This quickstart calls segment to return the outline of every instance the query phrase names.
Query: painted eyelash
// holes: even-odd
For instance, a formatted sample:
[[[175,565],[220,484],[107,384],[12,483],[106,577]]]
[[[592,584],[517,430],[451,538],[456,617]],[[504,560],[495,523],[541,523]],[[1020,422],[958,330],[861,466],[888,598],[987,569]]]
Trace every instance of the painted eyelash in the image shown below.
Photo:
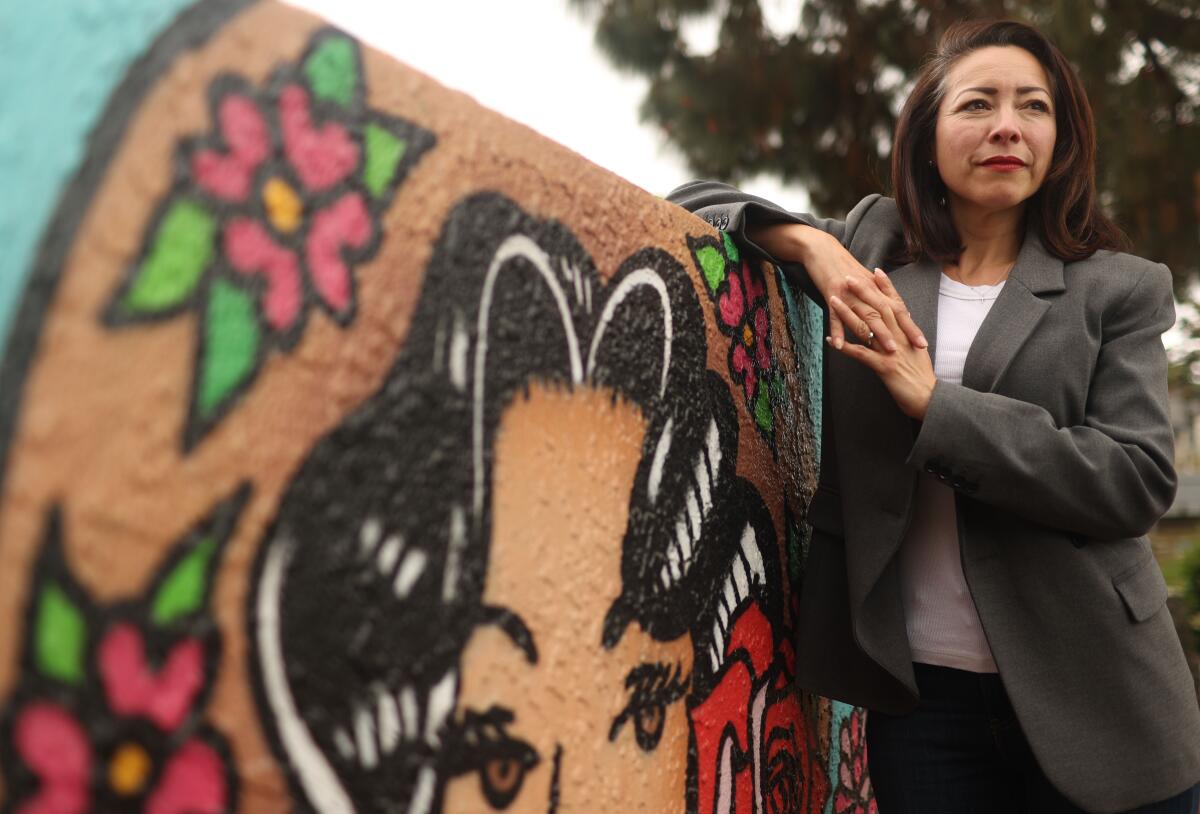
[[[448,737],[446,753],[455,756],[448,768],[455,775],[468,773],[476,770],[488,760],[499,758],[512,758],[518,760],[527,772],[540,762],[537,752],[526,742],[508,734],[507,727],[515,720],[511,710],[497,706],[493,706],[482,712],[470,709],[464,710],[462,722],[455,725]]]
[[[641,710],[656,706],[667,706],[683,697],[690,682],[690,676],[686,680],[682,675],[682,664],[676,663],[673,673],[669,666],[660,663],[639,665],[630,672],[626,679],[626,688],[633,690],[630,699],[626,706],[614,719],[609,736],[610,741],[615,741],[625,723]]]

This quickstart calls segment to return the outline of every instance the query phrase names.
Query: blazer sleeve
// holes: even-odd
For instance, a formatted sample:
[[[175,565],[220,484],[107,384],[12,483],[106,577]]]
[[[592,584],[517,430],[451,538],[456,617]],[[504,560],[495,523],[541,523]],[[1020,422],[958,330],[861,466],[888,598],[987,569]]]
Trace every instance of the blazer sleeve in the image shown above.
[[[1035,522],[1101,541],[1144,535],[1170,506],[1177,489],[1173,434],[1168,407],[1167,359],[1160,336],[1175,323],[1171,273],[1163,264],[1153,264],[1143,273],[1126,298],[1104,319],[1101,344],[1090,384],[1083,424],[1058,428],[1049,413],[1040,406],[1005,396],[938,381],[907,463],[929,471],[953,474],[952,485],[977,499]]]
[[[792,282],[797,284],[824,309],[825,304],[822,296],[813,284],[801,263],[783,261],[774,257],[746,236],[747,229],[777,223],[801,223],[832,235],[848,248],[858,227],[868,212],[882,196],[878,194],[868,195],[854,207],[844,220],[816,217],[810,214],[790,212],[765,199],[745,193],[729,185],[714,181],[696,180],[684,184],[668,193],[666,199],[701,217],[720,230],[728,232],[742,250],[780,267]]]

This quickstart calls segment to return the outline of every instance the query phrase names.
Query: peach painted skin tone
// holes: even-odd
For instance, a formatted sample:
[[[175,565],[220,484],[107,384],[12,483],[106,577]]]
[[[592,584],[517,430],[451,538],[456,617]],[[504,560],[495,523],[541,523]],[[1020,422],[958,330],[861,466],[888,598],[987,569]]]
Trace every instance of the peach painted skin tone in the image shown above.
[[[610,740],[615,722],[632,701],[626,678],[644,665],[665,666],[686,685],[692,672],[692,644],[689,635],[670,642],[655,641],[634,622],[611,651],[601,647],[602,620],[621,590],[620,559],[630,493],[642,450],[645,422],[639,408],[604,391],[579,388],[572,391],[532,386],[529,399],[518,398],[505,412],[496,443],[494,523],[483,602],[505,607],[522,619],[532,635],[539,656],[533,665],[498,627],[481,627],[464,650],[458,714],[501,706],[513,714],[506,733],[532,746],[538,762],[527,771],[501,762],[450,780],[446,787],[444,811],[475,814],[498,810],[488,800],[484,784],[491,783],[492,791],[517,789],[504,811],[537,813],[615,811],[684,812],[689,726],[683,698],[628,717]]]

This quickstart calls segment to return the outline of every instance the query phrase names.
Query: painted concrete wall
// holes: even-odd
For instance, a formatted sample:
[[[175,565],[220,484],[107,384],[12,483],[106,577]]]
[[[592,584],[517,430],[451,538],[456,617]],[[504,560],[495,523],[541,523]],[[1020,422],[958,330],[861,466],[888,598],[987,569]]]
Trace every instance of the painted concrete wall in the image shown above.
[[[100,13],[80,1],[70,13],[28,4],[17,26],[43,45],[0,56],[29,80],[0,97],[26,124],[2,134],[13,187],[39,193],[0,215],[16,246],[0,304],[12,316],[0,374],[0,799],[4,810],[68,812],[125,807],[159,811],[510,811],[873,812],[860,711],[793,692],[791,636],[819,451],[819,315],[769,269],[752,267],[720,232],[300,12],[271,3],[209,2],[184,11],[128,2]],[[11,160],[45,125],[57,140],[47,163]],[[47,105],[31,90],[45,71],[64,104]],[[59,36],[100,14],[99,37]]]

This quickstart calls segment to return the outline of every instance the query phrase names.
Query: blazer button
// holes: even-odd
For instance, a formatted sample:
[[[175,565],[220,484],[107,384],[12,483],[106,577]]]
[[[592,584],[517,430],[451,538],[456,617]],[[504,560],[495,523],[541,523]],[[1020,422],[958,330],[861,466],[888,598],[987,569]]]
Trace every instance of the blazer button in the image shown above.
[[[964,489],[967,493],[972,494],[978,491],[979,487],[978,482],[969,482],[965,484]]]
[[[932,462],[927,462],[924,468],[927,473],[932,474],[937,474],[938,470],[937,466]]]
[[[960,476],[955,476],[951,481],[952,487],[956,489],[964,489],[966,485],[966,481]]]

